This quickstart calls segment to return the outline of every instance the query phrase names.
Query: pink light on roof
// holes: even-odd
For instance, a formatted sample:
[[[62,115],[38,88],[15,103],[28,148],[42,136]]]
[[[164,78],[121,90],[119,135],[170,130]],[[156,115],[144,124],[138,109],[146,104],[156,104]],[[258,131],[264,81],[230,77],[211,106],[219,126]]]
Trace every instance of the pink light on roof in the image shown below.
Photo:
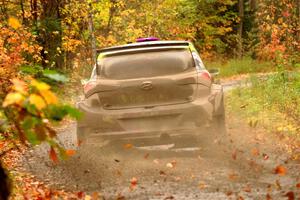
[[[155,37],[148,37],[146,38],[139,38],[135,41],[137,42],[141,42],[154,41],[158,41],[159,39]]]

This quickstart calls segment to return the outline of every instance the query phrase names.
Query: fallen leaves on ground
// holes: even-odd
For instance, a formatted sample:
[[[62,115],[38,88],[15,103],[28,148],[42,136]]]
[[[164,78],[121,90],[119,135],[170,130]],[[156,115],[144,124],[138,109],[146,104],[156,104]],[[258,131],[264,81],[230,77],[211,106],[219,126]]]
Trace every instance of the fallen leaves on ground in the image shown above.
[[[149,155],[151,154],[147,153],[144,155],[144,159],[148,159]]]
[[[132,177],[130,181],[130,189],[133,190],[135,189],[138,183],[138,179],[136,177]]]
[[[234,193],[231,191],[227,191],[226,194],[228,196],[230,196]]]
[[[253,148],[251,151],[251,154],[254,156],[259,156],[260,154],[258,149],[257,148]]]
[[[68,149],[67,148],[66,153],[68,156],[72,156],[76,154],[76,151],[72,149]]]
[[[158,159],[154,159],[153,161],[155,164],[159,164],[159,160]]]
[[[167,162],[166,167],[171,168],[175,167],[174,166],[172,163],[168,163]]]
[[[171,200],[175,199],[175,197],[171,195],[166,197],[165,196],[164,200]]]
[[[49,152],[49,156],[51,160],[55,163],[59,162],[58,161],[58,158],[56,153],[53,147],[51,147]]]
[[[170,162],[165,165],[169,168],[174,168],[175,167],[177,163],[176,160],[174,160]]]
[[[232,159],[235,160],[237,159],[237,150],[235,150],[232,154]]]
[[[266,200],[272,200],[272,196],[271,198],[270,194],[267,194],[266,196]]]
[[[239,175],[235,173],[230,173],[228,176],[229,180],[234,181],[236,181],[239,177]]]
[[[252,188],[248,185],[244,187],[243,190],[245,192],[246,192],[250,193],[252,190]]]
[[[19,145],[18,148],[19,150],[14,149],[6,153],[5,156],[1,157],[1,161],[5,166],[8,171],[12,174],[13,182],[13,190],[12,199],[41,199],[45,200],[56,199],[78,199],[80,195],[84,200],[96,200],[95,195],[89,196],[83,192],[77,191],[69,192],[62,190],[50,188],[47,184],[42,181],[37,180],[35,176],[25,172],[19,168],[18,162],[22,158],[22,154],[28,149],[24,146]],[[99,193],[97,200],[104,199]],[[4,144],[4,146],[11,146],[8,144]]]
[[[290,191],[288,192],[284,195],[284,196],[288,198],[288,200],[295,200],[295,196],[294,192]]]
[[[161,176],[166,176],[166,173],[165,172],[161,170],[159,173]]]
[[[124,147],[125,149],[129,149],[133,148],[133,144],[127,143],[129,144],[125,144]]]
[[[286,175],[287,171],[287,170],[284,166],[280,165],[278,166],[274,169],[274,173],[282,176]]]
[[[263,153],[263,155],[262,155],[264,160],[268,160],[269,158],[269,156],[267,154]]]
[[[208,187],[207,186],[205,182],[200,182],[198,186],[199,186],[200,189],[204,189]]]

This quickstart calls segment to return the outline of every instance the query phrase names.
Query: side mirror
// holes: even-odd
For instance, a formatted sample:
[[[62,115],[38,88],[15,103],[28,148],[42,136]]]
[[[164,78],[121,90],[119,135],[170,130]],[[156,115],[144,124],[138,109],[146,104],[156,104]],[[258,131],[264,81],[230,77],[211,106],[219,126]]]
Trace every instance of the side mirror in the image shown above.
[[[218,75],[219,75],[220,72],[219,69],[215,68],[211,69],[208,70],[212,77],[214,77]]]

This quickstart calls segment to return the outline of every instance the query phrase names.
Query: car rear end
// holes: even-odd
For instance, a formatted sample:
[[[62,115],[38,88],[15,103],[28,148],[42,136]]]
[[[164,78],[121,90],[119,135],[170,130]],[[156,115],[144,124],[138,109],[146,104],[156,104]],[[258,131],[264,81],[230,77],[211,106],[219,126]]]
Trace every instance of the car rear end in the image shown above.
[[[78,122],[78,135],[80,139],[89,138],[97,138],[122,139],[151,138],[159,136],[163,133],[167,133],[171,136],[183,134],[187,130],[208,126],[216,109],[218,98],[222,98],[221,93],[222,88],[212,84],[210,74],[206,71],[198,54],[191,44],[183,41],[165,42],[158,41],[158,42],[137,43],[129,45],[109,48],[101,50],[98,57],[98,61],[92,77],[85,86],[85,96],[84,100],[78,103],[79,109],[84,113],[84,117]]]

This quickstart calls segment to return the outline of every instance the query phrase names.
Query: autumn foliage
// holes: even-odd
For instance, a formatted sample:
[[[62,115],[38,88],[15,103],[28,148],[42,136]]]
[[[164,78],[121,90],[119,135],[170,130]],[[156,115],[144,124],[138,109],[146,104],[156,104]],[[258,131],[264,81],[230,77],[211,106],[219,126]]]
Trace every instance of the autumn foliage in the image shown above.
[[[76,118],[80,117],[78,111],[70,106],[60,103],[57,97],[51,89],[50,85],[35,79],[30,76],[21,73],[20,68],[24,66],[33,66],[41,63],[41,58],[39,53],[42,48],[37,44],[36,37],[31,34],[26,28],[22,26],[18,19],[10,17],[7,22],[1,25],[2,27],[0,31],[1,38],[0,43],[0,81],[1,85],[0,92],[0,102],[1,106],[0,111],[0,137],[9,140],[17,137],[21,143],[27,145],[35,145],[44,142],[48,142],[54,152],[59,152],[62,157],[67,154],[65,150],[57,144],[55,139],[56,135],[56,131],[52,128],[54,123],[61,121],[68,115]],[[52,81],[63,80],[56,74],[45,74],[50,78],[55,79]]]

